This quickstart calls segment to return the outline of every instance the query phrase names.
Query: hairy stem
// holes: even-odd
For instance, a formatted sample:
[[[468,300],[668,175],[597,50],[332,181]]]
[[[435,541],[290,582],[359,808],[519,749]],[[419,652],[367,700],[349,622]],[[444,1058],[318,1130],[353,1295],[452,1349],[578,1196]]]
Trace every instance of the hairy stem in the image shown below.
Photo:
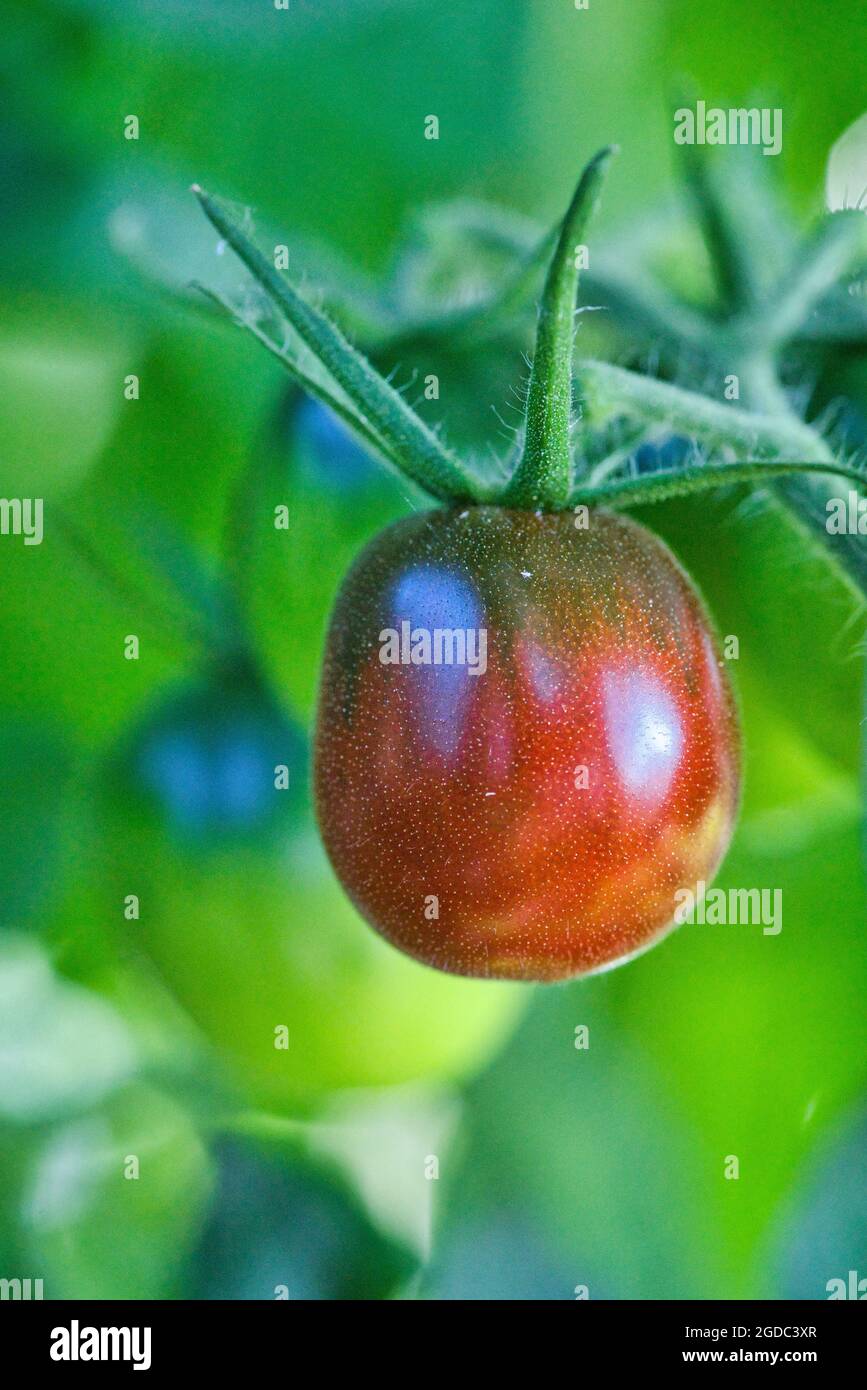
[[[735,311],[746,308],[755,302],[759,293],[756,269],[749,237],[744,235],[742,222],[720,182],[718,168],[712,167],[709,152],[697,146],[685,145],[683,151],[687,186],[692,196],[717,275],[720,293],[727,309]]]
[[[400,395],[346,339],[339,329],[294,290],[237,224],[206,192],[194,185],[193,189],[208,219],[233,250],[284,317],[384,443],[403,471],[432,495],[445,500],[475,500],[476,486],[456,457],[449,452]]]
[[[841,463],[830,464],[806,460],[788,461],[759,461],[714,465],[702,465],[642,475],[595,485],[583,485],[574,491],[569,499],[569,506],[586,505],[630,506],[654,503],[711,489],[746,483],[763,485],[776,478],[801,473],[824,474],[848,479],[863,489],[867,480],[863,471]]]
[[[204,286],[197,286],[221,311],[235,323],[250,332],[263,347],[276,358],[299,387],[330,410],[362,440],[367,448],[380,455],[399,470],[400,464],[390,449],[352,404],[306,372],[296,360],[256,324],[244,319],[233,305],[217,293]]]
[[[564,220],[543,290],[527,404],[525,441],[521,458],[503,499],[511,506],[553,510],[564,504],[571,485],[570,435],[572,420],[571,374],[579,268],[576,250],[598,203],[605,174],[616,147],[608,147],[596,154],[584,171]]]
[[[722,404],[691,391],[602,362],[585,361],[580,364],[579,373],[589,417],[597,423],[621,414],[666,426],[674,433],[681,433],[718,448],[724,447],[754,453],[766,453],[777,458],[811,458],[825,462],[829,454],[824,442],[811,428],[794,417],[765,415]]]
[[[751,324],[755,337],[768,344],[778,345],[793,337],[808,319],[818,302],[848,274],[867,261],[867,221],[863,213],[845,211],[825,218],[812,238],[801,248],[794,264],[781,282],[769,312]]]

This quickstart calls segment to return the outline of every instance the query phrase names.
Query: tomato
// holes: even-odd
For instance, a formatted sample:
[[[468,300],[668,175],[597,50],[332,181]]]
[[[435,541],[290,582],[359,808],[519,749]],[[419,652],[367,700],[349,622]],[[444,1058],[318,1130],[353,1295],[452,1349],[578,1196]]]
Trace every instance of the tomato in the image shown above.
[[[367,930],[342,892],[318,842],[309,805],[307,740],[262,687],[256,672],[244,666],[222,666],[167,693],[128,734],[103,776],[103,861],[94,865],[98,899],[113,905],[89,916],[117,922],[116,904],[134,892],[140,900],[140,917],[117,924],[115,942],[126,960],[137,947],[211,1043],[233,1080],[253,1103],[284,1113],[304,1113],[335,1089],[461,1078],[483,1064],[502,1040],[522,1004],[518,991],[445,978],[399,955]]]
[[[397,521],[369,545],[348,574],[336,604],[326,648],[315,749],[315,795],[324,842],[338,876],[366,920],[402,951],[451,973],[498,978],[558,980],[612,965],[651,945],[673,922],[679,891],[710,881],[729,843],[738,806],[740,749],[733,694],[702,602],[668,549],[647,530],[620,515],[592,510],[585,530],[579,517],[473,506],[440,510]]]
[[[253,672],[241,665],[169,693],[134,735],[126,764],[132,770],[138,795],[167,823],[177,841],[210,850],[219,845],[254,836],[260,843],[279,834],[286,809],[301,801],[305,787],[304,739],[296,726],[288,721],[260,688]]]
[[[297,461],[297,470],[305,482],[312,482],[324,489],[335,488],[345,502],[367,491],[384,492],[388,487],[378,462],[357,441],[348,428],[330,409],[313,398],[293,392],[284,406],[285,425],[281,432],[288,448],[294,451]]]

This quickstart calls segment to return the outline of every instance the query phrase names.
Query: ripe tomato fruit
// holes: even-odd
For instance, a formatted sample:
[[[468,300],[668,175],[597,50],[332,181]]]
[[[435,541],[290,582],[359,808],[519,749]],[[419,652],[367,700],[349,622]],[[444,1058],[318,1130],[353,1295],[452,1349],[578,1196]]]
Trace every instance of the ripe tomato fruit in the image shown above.
[[[336,604],[326,648],[315,752],[315,790],[320,828],[336,872],[363,916],[398,948],[429,964],[460,975],[554,981],[612,965],[651,945],[673,923],[678,891],[711,880],[732,834],[739,794],[739,738],[733,697],[706,612],[690,581],[666,547],[646,529],[616,514],[593,510],[585,530],[571,514],[475,507],[440,510],[397,521],[369,545],[348,574]]]

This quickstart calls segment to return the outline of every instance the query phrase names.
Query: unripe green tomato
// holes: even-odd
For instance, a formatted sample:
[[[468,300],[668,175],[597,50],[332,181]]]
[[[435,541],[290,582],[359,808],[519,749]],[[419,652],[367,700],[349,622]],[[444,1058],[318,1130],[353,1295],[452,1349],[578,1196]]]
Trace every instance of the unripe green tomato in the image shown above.
[[[117,902],[133,892],[140,898],[139,920],[122,924],[156,966],[165,983],[210,1040],[253,1103],[278,1111],[304,1110],[332,1090],[466,1076],[484,1064],[504,1037],[522,1002],[517,987],[449,978],[411,961],[370,933],[341,891],[319,844],[306,803],[306,749],[303,740],[247,673],[223,672],[169,695],[131,735],[109,772],[106,801],[110,880]],[[274,786],[284,779],[280,769],[288,769],[288,789]]]

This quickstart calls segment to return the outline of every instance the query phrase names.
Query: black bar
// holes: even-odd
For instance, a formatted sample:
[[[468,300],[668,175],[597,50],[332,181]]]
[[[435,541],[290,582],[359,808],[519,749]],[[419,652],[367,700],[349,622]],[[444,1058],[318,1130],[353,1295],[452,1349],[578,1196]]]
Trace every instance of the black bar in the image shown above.
[[[330,1335],[355,1317],[345,1306],[292,1302],[6,1302],[0,1303],[0,1319],[5,1363],[25,1373],[30,1369],[61,1374],[133,1373],[138,1360],[141,1374],[160,1375],[187,1371],[224,1378],[234,1372],[289,1374],[311,1359],[328,1366],[335,1346],[349,1352],[349,1344]],[[862,1309],[842,1302],[576,1302],[550,1327],[560,1338],[565,1333],[575,1367],[666,1371],[674,1367],[810,1366],[827,1375],[859,1363],[865,1328]],[[528,1355],[526,1312],[508,1311],[508,1322],[491,1342],[486,1319],[500,1317],[495,1309],[483,1316],[476,1303],[476,1322],[468,1330],[479,1355],[485,1347],[495,1361],[517,1340]],[[454,1303],[430,1310],[419,1330],[434,1333],[419,1344],[420,1361],[428,1375],[438,1350],[453,1373],[457,1346],[444,1334],[444,1319],[462,1318]],[[355,1342],[359,1370],[371,1351],[370,1333],[379,1338],[385,1325],[397,1333],[420,1325],[404,1321],[419,1315],[419,1309],[394,1308],[394,1323],[380,1324],[373,1304],[365,1304],[363,1316],[376,1322],[359,1328],[363,1340]],[[376,1362],[388,1363],[387,1343],[380,1343]],[[547,1349],[543,1342],[536,1347],[547,1363]],[[106,1359],[88,1359],[93,1349]]]

